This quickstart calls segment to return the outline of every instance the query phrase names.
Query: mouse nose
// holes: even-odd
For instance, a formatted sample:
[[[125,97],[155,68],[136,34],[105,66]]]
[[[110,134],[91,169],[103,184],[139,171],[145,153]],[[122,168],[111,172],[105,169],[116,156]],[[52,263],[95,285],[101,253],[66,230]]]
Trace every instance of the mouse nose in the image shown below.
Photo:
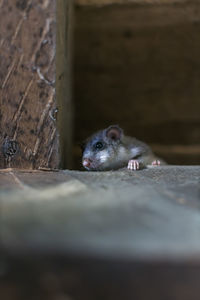
[[[86,159],[83,159],[83,166],[86,167],[90,167],[90,166],[92,162],[92,160],[88,158],[84,158]]]

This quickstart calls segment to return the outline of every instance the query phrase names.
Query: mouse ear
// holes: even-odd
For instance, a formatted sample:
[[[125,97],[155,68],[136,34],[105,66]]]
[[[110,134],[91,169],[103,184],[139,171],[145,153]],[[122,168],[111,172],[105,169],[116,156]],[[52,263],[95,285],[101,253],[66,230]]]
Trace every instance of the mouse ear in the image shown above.
[[[116,140],[122,139],[121,138],[123,134],[123,130],[117,125],[112,125],[110,126],[106,129],[106,137],[110,139],[115,141]]]

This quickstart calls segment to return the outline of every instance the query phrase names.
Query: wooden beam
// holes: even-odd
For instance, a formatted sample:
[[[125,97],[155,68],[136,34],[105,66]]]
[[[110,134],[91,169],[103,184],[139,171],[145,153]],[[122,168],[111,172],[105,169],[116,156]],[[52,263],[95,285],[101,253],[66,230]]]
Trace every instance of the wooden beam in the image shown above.
[[[93,6],[91,5],[101,6],[115,4],[123,4],[121,5],[128,4],[134,4],[145,5],[143,4],[149,5],[149,4],[153,5],[168,4],[172,4],[183,3],[190,2],[187,0],[75,0],[75,4],[77,5],[84,6]]]
[[[55,77],[56,31],[56,0],[47,1],[29,0],[25,1],[19,0],[0,1],[0,54],[0,126],[1,130],[0,135],[0,167],[34,168],[44,167],[51,168],[57,168],[59,163],[58,146],[58,133],[56,127]]]
[[[72,44],[73,13],[72,0],[61,0],[57,2],[57,38],[56,43],[57,47],[56,64],[56,98],[58,102],[58,122],[60,138],[61,165],[64,169],[65,168],[71,167],[72,143],[72,137],[73,129],[72,127],[73,111],[71,95],[71,72],[72,50],[71,46]]]
[[[73,300],[130,300],[135,299],[148,300],[199,300],[200,288],[199,282],[200,274],[200,192],[199,188],[200,176],[200,166],[164,166],[150,168],[135,172],[127,169],[109,172],[87,172],[67,171],[51,172],[12,170],[0,171],[0,185],[4,181],[4,190],[0,192],[0,294],[2,300],[14,300],[41,299],[56,300],[60,299]]]

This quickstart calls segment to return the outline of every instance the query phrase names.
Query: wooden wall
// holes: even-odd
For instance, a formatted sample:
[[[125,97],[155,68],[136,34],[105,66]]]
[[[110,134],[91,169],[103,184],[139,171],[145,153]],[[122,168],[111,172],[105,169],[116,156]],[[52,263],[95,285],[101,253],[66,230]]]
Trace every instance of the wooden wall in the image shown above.
[[[199,37],[200,27],[200,1],[142,1],[141,5],[136,1],[117,1],[123,4],[95,5],[101,2],[77,0],[75,12],[75,61],[74,82],[75,104],[75,144],[95,131],[111,124],[118,124],[123,127],[126,133],[137,137],[151,144],[157,153],[172,163],[195,164],[200,162],[200,41]],[[78,159],[78,150],[75,146],[76,160]]]

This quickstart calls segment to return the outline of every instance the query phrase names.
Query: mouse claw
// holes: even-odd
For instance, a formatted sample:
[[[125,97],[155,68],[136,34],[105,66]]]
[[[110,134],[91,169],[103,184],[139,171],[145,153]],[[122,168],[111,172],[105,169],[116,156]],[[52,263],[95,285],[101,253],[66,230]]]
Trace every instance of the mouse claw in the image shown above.
[[[151,164],[153,166],[160,166],[161,164],[162,163],[158,160],[154,160]]]
[[[139,170],[140,169],[140,165],[138,161],[136,160],[129,160],[127,168],[130,170]]]

